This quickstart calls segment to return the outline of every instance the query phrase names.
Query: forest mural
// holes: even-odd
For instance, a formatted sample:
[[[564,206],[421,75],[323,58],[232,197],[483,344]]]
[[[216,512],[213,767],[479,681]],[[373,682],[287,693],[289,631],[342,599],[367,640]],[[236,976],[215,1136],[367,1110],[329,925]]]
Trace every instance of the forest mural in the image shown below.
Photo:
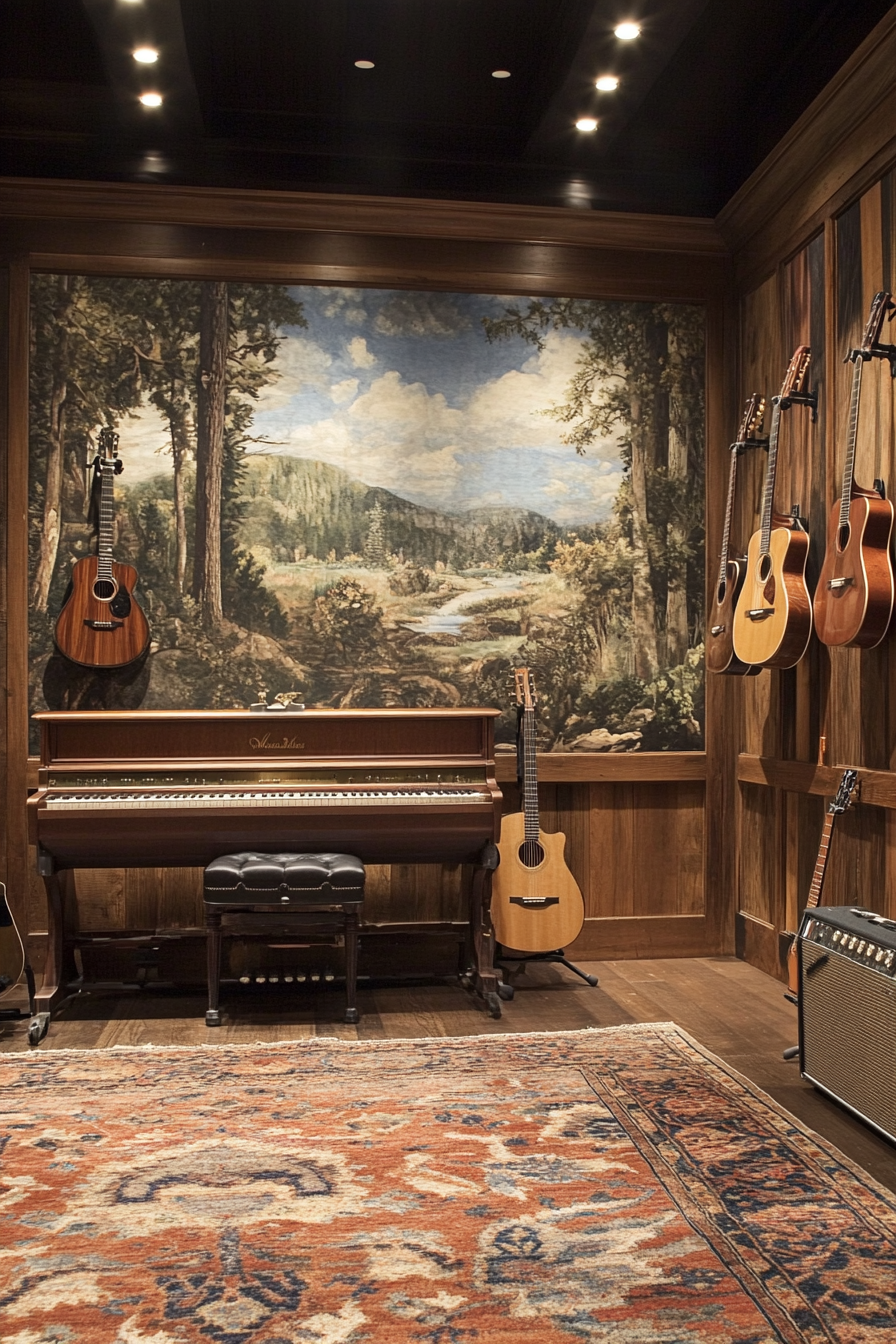
[[[539,691],[540,746],[553,751],[629,751],[702,748],[703,698],[704,318],[702,309],[688,305],[37,274],[32,281],[30,417],[30,664],[32,708],[207,708],[245,706],[266,692],[297,691],[307,706],[499,706],[498,742],[509,744],[515,731],[508,700],[511,667],[530,665]],[[93,461],[103,427],[118,431],[123,469],[114,482],[113,558],[135,566],[152,637],[147,656],[126,667],[104,670],[71,664],[54,646],[54,629],[74,562],[96,549]]]

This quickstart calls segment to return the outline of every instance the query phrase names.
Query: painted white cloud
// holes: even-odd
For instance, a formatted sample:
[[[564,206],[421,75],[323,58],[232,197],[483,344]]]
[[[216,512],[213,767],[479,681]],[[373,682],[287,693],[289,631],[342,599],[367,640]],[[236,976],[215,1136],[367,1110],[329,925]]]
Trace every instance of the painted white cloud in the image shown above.
[[[133,415],[125,416],[117,427],[120,437],[119,454],[124,466],[120,479],[122,486],[132,485],[162,473],[168,474],[172,469],[170,452],[171,444],[170,433],[167,420],[154,406],[146,406]]]
[[[447,295],[435,293],[408,293],[396,295],[384,305],[374,320],[374,328],[378,333],[390,336],[413,336],[417,337],[450,336],[470,327],[470,320]]]
[[[360,369],[368,369],[377,363],[376,356],[368,350],[366,339],[362,337],[354,337],[347,343],[347,352],[354,366]]]
[[[329,392],[331,399],[337,404],[343,404],[350,401],[356,395],[359,385],[359,380],[356,378],[347,378],[331,386]]]
[[[330,370],[333,363],[332,356],[314,341],[306,337],[294,336],[281,344],[276,360],[271,370],[276,376],[261,388],[257,403],[258,411],[272,411],[288,406],[293,399],[307,389],[329,391],[331,380]]]

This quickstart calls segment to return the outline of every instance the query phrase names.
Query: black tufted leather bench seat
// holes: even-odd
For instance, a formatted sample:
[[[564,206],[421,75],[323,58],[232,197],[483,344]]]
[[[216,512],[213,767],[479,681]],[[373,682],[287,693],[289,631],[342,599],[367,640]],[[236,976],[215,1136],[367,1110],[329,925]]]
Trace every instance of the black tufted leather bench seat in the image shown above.
[[[345,1022],[359,1022],[356,996],[358,941],[358,914],[364,898],[365,869],[357,857],[341,853],[264,853],[251,851],[222,855],[205,868],[203,892],[207,926],[209,1007],[206,1016],[207,1026],[220,1026],[219,997],[222,933],[245,930],[222,926],[222,918],[241,915],[269,917],[258,921],[263,931],[266,922],[277,934],[281,929],[321,931],[336,922],[345,942],[346,996]]]

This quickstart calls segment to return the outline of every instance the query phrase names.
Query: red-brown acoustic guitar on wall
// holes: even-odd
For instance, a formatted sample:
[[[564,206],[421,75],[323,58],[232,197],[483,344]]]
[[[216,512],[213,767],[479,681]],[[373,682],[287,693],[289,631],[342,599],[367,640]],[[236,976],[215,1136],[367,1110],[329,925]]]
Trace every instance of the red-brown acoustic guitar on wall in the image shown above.
[[[733,615],[745,576],[746,558],[742,555],[731,556],[730,536],[736,484],[738,458],[750,444],[755,442],[763,422],[765,399],[754,393],[747,402],[736,442],[731,445],[728,492],[716,592],[707,623],[706,656],[707,669],[712,672],[733,675],[751,675],[759,672],[762,668],[749,666],[735,656],[732,632]]]
[[[134,567],[114,561],[112,555],[114,520],[114,476],[123,469],[118,454],[118,435],[108,428],[100,432],[99,452],[95,464],[99,477],[99,522],[96,554],[78,560],[73,568],[70,586],[55,626],[55,643],[60,653],[76,664],[101,669],[112,669],[134,663],[146,653],[150,640],[148,621],[133,594],[138,574]]]
[[[780,392],[774,399],[760,530],[754,533],[749,544],[744,584],[733,617],[733,642],[735,655],[747,666],[790,668],[804,656],[812,631],[812,603],[805,576],[810,541],[794,507],[790,515],[775,512],[774,501],[778,446],[782,413],[796,403],[815,405],[815,395],[804,392],[810,360],[810,349],[800,345],[791,358]]]
[[[847,359],[854,361],[845,462],[840,500],[830,512],[825,555],[814,598],[814,621],[817,634],[825,645],[870,648],[880,643],[888,631],[894,604],[894,576],[889,547],[894,523],[894,505],[884,497],[884,482],[876,479],[871,490],[855,484],[854,471],[863,367],[878,352],[883,319],[896,308],[889,293],[882,291],[875,295],[860,346],[848,352]]]
[[[836,819],[850,807],[855,799],[857,788],[857,770],[845,769],[841,778],[836,795],[830,804],[826,816],[814,871],[806,903],[806,909],[813,909],[819,906],[826,873],[831,839]],[[796,934],[788,950],[788,987],[791,995],[797,996],[799,992],[799,980],[797,950],[798,938]]]

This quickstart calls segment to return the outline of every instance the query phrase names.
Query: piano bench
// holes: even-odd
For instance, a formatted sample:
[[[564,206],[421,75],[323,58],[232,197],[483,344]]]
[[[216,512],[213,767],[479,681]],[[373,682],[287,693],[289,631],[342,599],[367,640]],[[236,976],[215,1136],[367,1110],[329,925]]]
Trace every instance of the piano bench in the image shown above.
[[[285,920],[297,930],[321,928],[321,916],[329,911],[344,936],[346,992],[345,1022],[354,1024],[360,1020],[357,1007],[358,917],[364,895],[365,871],[362,862],[352,855],[337,853],[273,853],[243,852],[218,856],[205,868],[203,892],[207,930],[209,1008],[206,1014],[206,1026],[220,1026],[219,997],[222,936],[222,915],[268,915],[280,934]]]

